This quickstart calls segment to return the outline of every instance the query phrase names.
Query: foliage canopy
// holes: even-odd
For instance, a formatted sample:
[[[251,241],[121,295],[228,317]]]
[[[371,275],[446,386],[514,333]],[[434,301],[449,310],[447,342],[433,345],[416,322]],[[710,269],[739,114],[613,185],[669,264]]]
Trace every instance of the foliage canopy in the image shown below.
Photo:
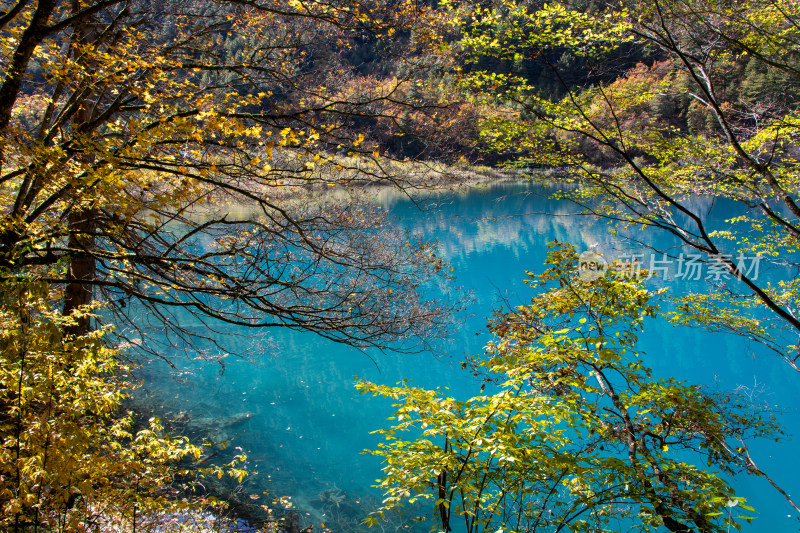
[[[64,287],[64,313],[68,315],[95,297],[107,301],[118,325],[132,325],[128,315],[129,304],[146,306],[154,319],[167,327],[167,338],[201,336],[213,342],[212,319],[248,327],[282,326],[312,331],[331,339],[360,346],[378,346],[435,333],[446,320],[447,306],[422,300],[417,281],[442,272],[433,247],[394,230],[379,210],[344,192],[349,185],[386,181],[408,186],[379,160],[377,149],[358,130],[359,119],[392,116],[405,105],[400,95],[415,71],[388,36],[402,30],[411,49],[427,40],[428,9],[406,1],[389,7],[380,2],[169,2],[22,0],[0,18],[0,60],[4,74],[0,91],[0,267],[3,280],[24,279],[33,276]],[[357,92],[352,85],[357,77],[341,52],[360,39],[370,40],[393,64],[396,75]],[[208,327],[190,330],[179,323],[180,314],[191,313]],[[84,319],[76,333],[89,330]]]
[[[21,0],[3,3],[0,18],[0,338],[0,459],[0,528],[19,530],[28,526],[77,531],[93,519],[129,518],[170,507],[163,496],[189,479],[177,463],[200,452],[182,439],[165,438],[159,424],[136,433],[121,407],[130,378],[129,353],[111,346],[140,339],[153,354],[164,356],[163,345],[188,345],[198,339],[219,345],[219,322],[254,328],[278,326],[304,330],[357,346],[419,346],[411,341],[436,334],[447,321],[448,305],[422,298],[420,279],[447,278],[433,246],[397,231],[377,208],[362,201],[347,188],[381,182],[408,187],[360,130],[364,122],[395,120],[399,108],[423,113],[424,105],[403,100],[420,69],[403,50],[423,46],[430,38],[431,10],[414,2],[272,1]],[[388,73],[366,84],[345,52],[356,43],[366,43],[387,59]],[[159,338],[142,334],[150,326],[158,327]],[[243,471],[229,464],[233,477],[241,478]],[[134,314],[144,314],[150,323],[136,322]],[[403,33],[401,47],[390,36]]]
[[[145,429],[134,430],[133,417],[123,411],[124,390],[130,387],[129,368],[120,363],[120,351],[107,347],[105,340],[106,328],[81,336],[65,335],[65,331],[78,317],[64,317],[54,306],[53,295],[44,282],[17,283],[5,282],[0,288],[0,384],[0,405],[3,411],[0,419],[0,527],[5,531],[27,531],[29,527],[45,528],[49,531],[77,532],[92,528],[104,529],[139,524],[158,516],[166,523],[168,514],[184,511],[189,507],[189,488],[199,476],[223,474],[241,478],[245,473],[237,464],[245,458],[239,456],[225,468],[203,467],[189,471],[180,465],[183,460],[198,460],[202,450],[183,439],[167,437],[162,426],[154,418]],[[214,500],[190,497],[194,506],[212,505]],[[92,309],[81,309],[79,313],[90,313]]]
[[[442,531],[465,527],[465,531],[585,531],[654,530],[719,532],[752,518],[742,511],[752,511],[728,484],[729,475],[750,469],[742,448],[744,441],[756,437],[774,438],[781,433],[769,414],[744,398],[708,390],[690,383],[652,376],[635,344],[648,318],[659,315],[659,294],[648,291],[641,280],[612,273],[591,283],[579,279],[574,268],[578,256],[570,246],[555,245],[548,258],[548,271],[531,277],[530,286],[540,292],[528,304],[507,312],[497,312],[490,326],[497,339],[470,363],[485,376],[489,389],[497,391],[459,401],[443,392],[414,388],[405,383],[393,387],[360,382],[360,391],[399,400],[392,428],[380,431],[386,439],[374,453],[386,461],[381,486],[387,493],[382,512],[422,498],[433,504]]]
[[[483,141],[524,167],[558,167],[581,177],[581,188],[571,197],[589,212],[633,226],[670,234],[670,246],[654,250],[657,256],[674,260],[684,251],[700,252],[703,263],[723,269],[733,282],[703,300],[686,297],[684,322],[734,332],[766,344],[797,372],[799,326],[797,282],[791,273],[797,263],[800,216],[798,166],[798,102],[800,98],[800,12],[795,1],[718,2],[713,0],[677,0],[550,3],[543,7],[525,2],[499,0],[490,4],[453,3],[463,36],[452,48],[467,64],[460,79],[465,90],[476,100],[502,106],[508,111],[482,121]],[[546,93],[521,70],[495,71],[483,67],[486,57],[509,63],[534,63],[545,69],[561,88],[559,94]],[[771,284],[743,264],[739,257],[760,258],[762,273],[774,264],[787,273]],[[731,199],[735,214],[720,224],[709,217],[709,205]],[[715,318],[713,310],[727,307],[751,321],[733,326]],[[566,50],[579,69],[557,59]],[[644,61],[633,67],[629,54]],[[771,318],[759,325],[756,314]]]

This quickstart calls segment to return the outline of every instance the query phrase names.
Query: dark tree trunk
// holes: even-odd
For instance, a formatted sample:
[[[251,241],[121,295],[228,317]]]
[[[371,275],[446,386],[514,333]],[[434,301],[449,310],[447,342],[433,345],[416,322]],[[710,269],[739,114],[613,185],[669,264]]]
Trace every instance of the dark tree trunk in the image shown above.
[[[70,230],[69,247],[71,251],[67,276],[67,282],[64,293],[64,301],[63,312],[64,316],[72,315],[82,306],[91,304],[93,295],[92,284],[95,278],[96,268],[95,260],[91,252],[94,243],[93,232],[95,223],[92,210],[79,210],[72,212],[69,216],[69,226]],[[82,335],[88,333],[91,327],[91,322],[89,316],[80,316],[76,317],[75,323],[65,328],[65,333],[73,335]]]
[[[74,324],[65,327],[65,334],[77,336],[87,334],[91,329],[91,320],[81,312],[80,307],[91,305],[93,293],[93,285],[96,275],[96,263],[92,252],[94,245],[94,232],[96,224],[94,209],[83,208],[76,205],[68,214],[69,241],[68,246],[70,251],[66,285],[64,293],[63,316],[70,316],[78,311]],[[90,43],[95,37],[95,31],[90,22],[81,19],[74,26],[73,39],[75,43]],[[75,116],[73,126],[76,131],[80,131],[84,125],[91,120],[91,98],[84,98]],[[81,10],[78,0],[73,0],[72,11],[74,15]],[[90,163],[93,159],[93,155],[84,155],[84,160]],[[92,65],[83,65],[91,70]]]

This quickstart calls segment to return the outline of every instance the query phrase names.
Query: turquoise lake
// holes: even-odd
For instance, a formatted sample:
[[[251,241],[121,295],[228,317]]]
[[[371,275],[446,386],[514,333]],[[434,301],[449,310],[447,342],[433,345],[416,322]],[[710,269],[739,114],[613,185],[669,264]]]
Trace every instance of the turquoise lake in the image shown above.
[[[460,367],[464,355],[480,353],[489,339],[485,319],[499,306],[524,304],[532,295],[523,282],[526,270],[540,272],[547,250],[546,243],[555,239],[574,243],[581,251],[593,247],[609,259],[639,253],[651,256],[648,251],[610,233],[607,222],[576,214],[576,206],[548,198],[557,189],[516,182],[428,196],[414,203],[393,195],[379,201],[400,223],[414,233],[438,240],[444,257],[452,265],[455,283],[472,293],[472,302],[457,319],[458,327],[431,352],[408,355],[360,351],[323,340],[313,335],[273,329],[254,342],[242,337],[240,346],[250,355],[245,359],[228,359],[224,364],[201,362],[182,363],[176,372],[157,362],[145,369],[147,401],[173,415],[183,412],[196,419],[221,418],[248,413],[248,418],[225,429],[230,451],[239,447],[248,454],[248,469],[254,473],[242,487],[255,505],[283,495],[301,514],[303,524],[336,523],[344,512],[355,514],[382,498],[371,486],[380,474],[380,462],[361,451],[375,447],[380,437],[369,433],[386,425],[391,412],[390,402],[356,393],[354,376],[390,385],[404,379],[425,387],[449,387],[453,395],[464,398],[477,394],[479,384]],[[766,442],[752,444],[754,460],[791,495],[800,484],[800,467],[795,459],[796,442],[790,434],[800,434],[796,393],[800,375],[758,345],[732,337],[650,321],[639,344],[656,376],[672,376],[723,390],[747,387],[755,399],[782,410],[780,418],[789,436],[780,443]],[[743,531],[797,531],[800,523],[792,508],[762,479],[743,475],[734,481],[735,490],[760,512],[756,520]],[[707,220],[718,230],[733,213],[734,206],[697,199],[697,206],[710,209]],[[655,279],[651,283],[667,286],[672,296],[705,289],[704,281]],[[345,499],[342,506],[322,505],[319,493],[340,489]],[[661,234],[637,233],[637,238],[662,247],[669,244]],[[762,266],[763,280],[772,274]]]

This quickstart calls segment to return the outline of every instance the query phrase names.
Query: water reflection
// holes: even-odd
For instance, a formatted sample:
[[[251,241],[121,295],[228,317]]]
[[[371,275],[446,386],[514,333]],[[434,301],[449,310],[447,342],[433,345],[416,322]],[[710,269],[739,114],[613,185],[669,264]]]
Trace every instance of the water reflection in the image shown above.
[[[185,363],[172,375],[166,365],[153,364],[146,369],[147,386],[141,393],[147,404],[165,411],[169,416],[220,420],[221,432],[231,449],[239,447],[248,453],[253,474],[244,489],[256,495],[288,496],[303,511],[305,523],[332,523],[334,514],[351,524],[378,496],[370,488],[381,469],[373,457],[359,453],[375,446],[378,439],[369,432],[385,425],[392,408],[385,402],[355,394],[353,376],[388,384],[407,379],[423,387],[450,387],[453,395],[464,397],[476,394],[476,383],[459,368],[462,355],[479,352],[488,340],[484,320],[496,306],[522,304],[531,297],[522,283],[526,270],[541,271],[549,240],[569,241],[582,249],[592,246],[613,258],[630,250],[630,244],[609,233],[607,224],[592,217],[574,215],[577,207],[567,202],[549,199],[558,187],[504,184],[461,192],[439,192],[413,202],[388,194],[378,199],[411,232],[438,240],[459,284],[471,290],[476,298],[460,321],[463,325],[437,347],[435,354],[364,353],[305,334],[281,330],[271,331],[255,352],[244,335],[238,341],[251,360],[227,359],[224,363],[203,361]],[[641,344],[658,376],[669,374],[729,390],[741,384],[787,410],[784,419],[790,430],[797,428],[794,406],[795,379],[775,357],[765,356],[759,346],[738,339],[660,324],[651,324]],[[744,478],[736,483],[746,498],[761,510],[761,517],[749,531],[786,530],[794,524],[763,480]],[[761,466],[789,487],[797,476],[791,443],[754,448]],[[695,205],[709,212],[710,224],[722,227],[727,215],[710,213],[713,201],[695,198]],[[634,236],[665,249],[675,245],[662,236],[646,233]],[[669,283],[670,291],[680,294],[692,289],[691,283],[675,280]],[[234,336],[245,332],[231,330]]]

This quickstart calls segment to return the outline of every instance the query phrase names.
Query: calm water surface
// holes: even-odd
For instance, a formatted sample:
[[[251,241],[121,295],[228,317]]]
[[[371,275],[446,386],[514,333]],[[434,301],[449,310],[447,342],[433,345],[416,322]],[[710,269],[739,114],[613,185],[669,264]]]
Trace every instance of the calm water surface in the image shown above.
[[[150,400],[173,414],[182,411],[197,419],[252,414],[246,421],[223,429],[232,449],[239,447],[249,455],[249,470],[256,471],[243,488],[257,495],[268,489],[273,496],[290,496],[308,523],[334,522],[333,513],[342,514],[381,499],[371,487],[381,471],[377,459],[359,452],[376,446],[379,438],[369,432],[387,425],[385,418],[391,414],[389,402],[355,393],[354,376],[391,385],[405,378],[424,387],[450,387],[452,395],[465,398],[478,393],[476,383],[459,367],[463,355],[479,353],[488,340],[486,318],[498,306],[523,303],[532,296],[522,282],[526,270],[541,271],[548,240],[568,241],[583,249],[593,245],[607,257],[613,258],[637,250],[609,233],[607,223],[583,216],[574,216],[574,205],[547,199],[554,189],[522,184],[506,184],[460,193],[449,193],[420,200],[423,210],[407,201],[386,198],[382,203],[409,230],[440,241],[444,255],[453,267],[457,284],[473,292],[474,300],[447,339],[432,353],[409,355],[378,353],[367,354],[305,334],[273,330],[251,349],[242,344],[253,356],[247,360],[229,359],[225,365],[192,363],[168,379],[166,366],[151,366],[146,391]],[[651,322],[639,345],[647,354],[647,361],[658,376],[670,375],[726,390],[742,385],[755,390],[758,399],[783,409],[781,419],[790,434],[799,431],[795,393],[800,377],[771,355],[744,340]],[[760,513],[752,525],[745,524],[744,531],[796,531],[800,524],[793,512],[763,479],[742,477],[734,486]],[[791,494],[800,484],[795,442],[789,437],[783,442],[754,445],[754,459]],[[682,280],[660,281],[675,295],[704,288]],[[321,503],[320,492],[341,489],[342,506]],[[709,216],[721,228],[732,206],[717,205]],[[638,234],[662,246],[664,237]]]

